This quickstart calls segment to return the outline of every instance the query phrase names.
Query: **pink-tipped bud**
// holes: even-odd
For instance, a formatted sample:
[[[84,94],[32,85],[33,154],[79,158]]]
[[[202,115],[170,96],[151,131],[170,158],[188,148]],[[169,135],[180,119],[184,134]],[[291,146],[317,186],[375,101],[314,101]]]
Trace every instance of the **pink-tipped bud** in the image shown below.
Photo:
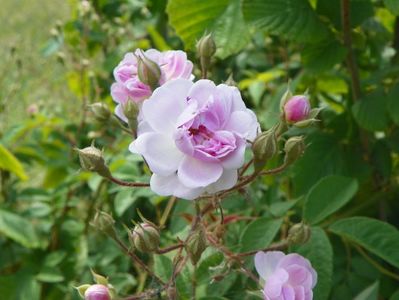
[[[308,97],[304,95],[297,95],[292,97],[285,103],[284,108],[285,120],[289,123],[294,123],[305,120],[309,117],[309,114],[311,109]]]
[[[95,285],[91,285],[85,292],[85,300],[111,300],[111,298],[109,290],[105,285],[97,284],[93,284]]]

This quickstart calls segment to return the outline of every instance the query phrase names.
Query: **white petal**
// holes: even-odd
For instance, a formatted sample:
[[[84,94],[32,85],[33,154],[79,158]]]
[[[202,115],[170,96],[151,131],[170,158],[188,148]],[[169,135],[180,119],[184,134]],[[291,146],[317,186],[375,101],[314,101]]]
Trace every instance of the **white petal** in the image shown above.
[[[232,170],[236,169],[235,170],[239,168],[244,164],[245,158],[246,141],[245,141],[241,139],[236,139],[237,147],[234,152],[231,153],[221,161],[222,165],[225,169]]]
[[[129,150],[134,153],[137,153],[143,155],[150,168],[152,172],[160,174],[165,176],[175,172],[184,156],[177,148],[174,143],[172,139],[162,134],[156,133],[144,133],[137,138],[129,147]]]
[[[215,94],[216,90],[216,86],[215,85],[212,81],[203,79],[198,81],[191,87],[191,88],[188,94],[188,95],[190,99],[194,99],[197,101],[198,105],[200,108],[205,104],[206,104],[211,96]]]
[[[250,140],[254,139],[256,137],[259,126],[256,117],[251,110],[246,110],[244,111],[236,111],[232,113],[230,119],[224,128],[227,130],[232,131],[238,134],[244,138]]]
[[[255,267],[260,276],[265,280],[267,280],[270,275],[274,272],[277,266],[277,265],[280,261],[285,255],[283,252],[279,251],[273,251],[263,252],[261,251],[256,253],[255,258]]]
[[[222,176],[217,181],[206,188],[206,192],[210,194],[213,194],[220,191],[229,189],[233,187],[237,182],[238,178],[238,174],[237,170],[224,170]]]
[[[193,84],[189,79],[177,79],[175,80],[169,81],[155,90],[150,98],[144,101],[142,111],[144,120],[146,120],[154,130],[158,132],[172,134],[176,128],[176,123],[179,116],[187,106],[187,99],[188,91]]]
[[[166,176],[162,176],[157,174],[153,174],[150,181],[150,185],[152,190],[156,193],[162,196],[166,196],[173,195],[183,199],[192,200],[198,197],[202,194],[203,190],[202,188],[188,188],[181,184],[178,178],[176,173]]]
[[[201,161],[197,159],[187,156],[181,161],[181,162],[178,168],[178,176],[181,183],[186,186],[192,188],[205,187],[217,181],[221,176],[223,172],[223,167],[218,163],[212,163]]]
[[[221,84],[217,86],[217,90],[222,94],[226,96],[231,100],[232,104],[232,111],[245,111],[246,107],[244,102],[238,89],[238,88],[224,84]]]

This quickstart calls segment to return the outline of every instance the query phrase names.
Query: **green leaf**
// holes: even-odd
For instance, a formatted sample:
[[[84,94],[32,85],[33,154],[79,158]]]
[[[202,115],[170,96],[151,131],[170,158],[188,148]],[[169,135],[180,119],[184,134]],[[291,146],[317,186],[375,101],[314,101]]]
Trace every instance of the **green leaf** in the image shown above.
[[[31,223],[22,217],[18,215],[4,210],[0,210],[0,233],[13,240],[27,248],[35,248],[39,247],[39,243],[38,238],[35,232]]]
[[[14,155],[9,151],[1,144],[0,145],[0,169],[3,169],[11,172],[18,176],[21,180],[26,180],[29,178],[28,177],[25,172],[22,165]]]
[[[395,266],[399,268],[399,231],[393,226],[385,222],[365,217],[353,217],[351,218],[343,219],[331,225],[329,229],[333,232],[351,241],[356,243]]]
[[[399,96],[399,84],[394,87],[390,91],[388,94],[388,98],[387,102],[388,106],[388,112],[391,118],[396,125],[399,125],[399,100],[398,102]],[[399,6],[399,2],[398,0],[398,4]]]
[[[363,128],[370,131],[384,131],[388,125],[388,116],[386,110],[386,105],[385,101],[386,97],[381,90],[379,90],[361,99],[354,104],[352,108],[353,114],[358,124]]]
[[[170,258],[165,255],[154,255],[154,270],[155,272],[162,280],[167,281],[169,280],[172,274],[172,262]]]
[[[397,0],[384,0],[384,3],[387,8],[394,14],[398,16],[399,16],[399,1]]]
[[[122,188],[121,191],[116,194],[115,199],[115,211],[117,215],[118,216],[122,216],[125,211],[136,201],[137,197],[135,197],[133,192],[134,190],[127,188]]]
[[[306,45],[301,53],[301,56],[304,64],[307,69],[313,72],[318,73],[329,70],[344,60],[346,55],[346,49],[339,43],[334,39],[329,39],[316,44],[310,44]]]
[[[60,270],[57,268],[48,267],[44,267],[36,277],[37,280],[43,282],[53,283],[60,282],[64,281],[64,277]]]
[[[354,298],[354,300],[378,300],[378,296],[379,284],[378,280],[371,285],[365,289]]]
[[[269,33],[283,36],[293,40],[304,42],[316,42],[325,39],[329,33],[327,26],[320,20],[315,12],[312,8],[307,0],[243,0],[243,13],[246,21],[253,24],[259,28],[264,29]]]
[[[240,242],[241,244],[241,251],[243,252],[263,249],[270,245],[280,228],[282,223],[282,219],[259,218],[248,225],[244,230],[241,236]]]
[[[320,222],[330,215],[335,212],[349,202],[356,193],[358,189],[358,185],[357,180],[351,178],[333,175],[321,179],[310,191],[307,196],[304,208],[304,216],[305,220],[312,224],[315,224]]]
[[[296,252],[300,254],[309,259],[313,267],[316,271],[318,275],[318,281],[315,287],[314,292],[314,299],[320,300],[324,300],[328,299],[330,292],[332,281],[333,259],[333,252],[332,247],[328,238],[325,232],[321,228],[317,227],[312,227],[312,231],[310,240],[305,244],[297,248]]]

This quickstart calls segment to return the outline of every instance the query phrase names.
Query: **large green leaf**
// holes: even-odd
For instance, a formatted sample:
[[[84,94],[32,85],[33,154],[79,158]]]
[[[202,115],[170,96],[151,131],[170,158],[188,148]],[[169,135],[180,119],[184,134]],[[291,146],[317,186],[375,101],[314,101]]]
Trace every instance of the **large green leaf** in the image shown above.
[[[18,176],[21,180],[27,180],[28,178],[23,168],[23,167],[16,157],[1,144],[0,145],[0,169],[3,169],[11,172]]]
[[[388,115],[386,109],[386,97],[382,91],[379,90],[361,99],[354,104],[352,109],[354,117],[359,125],[363,128],[367,130],[374,131],[381,131],[385,130],[388,125]]]
[[[172,267],[173,267],[171,259],[165,255],[154,255],[154,270],[157,275],[163,280],[167,281],[169,280],[171,275],[172,275]]]
[[[399,16],[399,1],[397,0],[384,0],[385,6],[394,14],[398,16]]]
[[[316,42],[325,39],[329,33],[327,26],[321,21],[307,0],[243,0],[243,11],[244,17],[247,22],[252,23],[256,26],[263,29],[272,34],[280,35],[295,40],[305,42]]]
[[[333,232],[343,237],[356,243],[395,266],[399,268],[399,231],[393,226],[385,222],[370,218],[364,217],[354,217],[346,219],[338,221],[328,228]]]
[[[345,205],[356,193],[358,189],[358,184],[356,180],[351,178],[333,175],[322,179],[312,188],[307,196],[304,208],[304,216],[305,220],[312,224],[318,223]]]
[[[282,223],[282,219],[275,219],[275,220],[268,218],[259,218],[248,225],[244,230],[241,236],[240,242],[241,244],[241,251],[245,252],[246,251],[258,250],[265,248],[270,245],[280,228]]]
[[[312,227],[312,231],[311,238],[307,243],[299,247],[296,251],[300,254],[309,259],[313,267],[316,271],[318,275],[318,281],[315,287],[314,292],[314,299],[321,300],[328,299],[331,287],[332,281],[333,259],[333,252],[332,247],[328,238],[324,231],[318,227]]]
[[[35,248],[39,246],[39,241],[35,231],[34,230],[31,223],[22,217],[18,215],[4,210],[0,210],[0,233],[13,240],[19,243],[27,248]]]
[[[182,0],[170,0],[167,7],[167,12],[169,16],[170,23],[185,44],[186,48],[193,49],[195,45],[196,40],[200,39],[206,32],[212,32],[218,49],[217,54],[219,57],[224,58],[232,54],[237,52],[245,46],[249,40],[249,35],[242,14],[240,4],[240,0],[222,0],[218,1],[208,0],[194,0],[190,1]]]

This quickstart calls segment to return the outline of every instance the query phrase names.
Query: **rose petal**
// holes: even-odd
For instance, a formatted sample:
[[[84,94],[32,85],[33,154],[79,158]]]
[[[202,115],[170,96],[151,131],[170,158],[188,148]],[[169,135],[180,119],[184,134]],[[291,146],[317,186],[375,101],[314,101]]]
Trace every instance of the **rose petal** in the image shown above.
[[[206,104],[211,96],[213,96],[216,90],[216,86],[215,85],[212,81],[203,79],[198,81],[193,85],[188,94],[189,99],[194,99],[197,101],[198,105],[200,108]]]
[[[264,289],[265,294],[269,297],[271,298],[275,298],[280,296],[281,295],[284,283],[288,280],[288,273],[283,269],[277,269],[269,278],[266,282]]]
[[[202,194],[203,190],[202,188],[196,188],[194,189],[185,187],[179,180],[176,173],[174,173],[168,176],[162,176],[157,174],[153,174],[150,181],[150,185],[152,190],[156,193],[162,196],[166,196],[173,195],[183,199],[192,200],[198,197]]]
[[[236,149],[221,160],[221,162],[224,168],[228,170],[237,169],[241,167],[244,164],[245,158],[246,142],[240,138],[236,138]]]
[[[210,194],[216,193],[216,192],[229,189],[233,187],[237,182],[238,178],[238,174],[237,170],[224,170],[222,176],[214,183],[210,185],[206,188],[206,192]]]
[[[232,113],[230,119],[227,123],[225,127],[226,130],[230,130],[238,134],[245,139],[252,140],[256,137],[259,126],[257,121],[256,116],[255,117],[249,109],[245,111],[236,111]]]
[[[264,252],[260,251],[256,253],[255,258],[255,267],[259,275],[265,280],[267,280],[270,275],[275,271],[279,262],[283,259],[285,255],[283,252],[279,251],[272,251]]]
[[[144,133],[137,138],[129,147],[129,150],[134,153],[137,153],[143,155],[150,168],[152,172],[165,176],[170,174],[176,172],[181,161],[184,155],[179,151],[175,145],[173,140],[164,135],[157,133]]]
[[[287,300],[297,300],[294,289],[290,286],[289,285],[285,285],[282,289],[282,295],[283,295],[282,299]]]
[[[223,169],[221,165],[217,163],[212,163],[204,162],[188,156],[185,156],[178,168],[178,176],[181,183],[188,187],[193,188],[204,187],[208,185],[217,181],[221,176],[223,172]]]

